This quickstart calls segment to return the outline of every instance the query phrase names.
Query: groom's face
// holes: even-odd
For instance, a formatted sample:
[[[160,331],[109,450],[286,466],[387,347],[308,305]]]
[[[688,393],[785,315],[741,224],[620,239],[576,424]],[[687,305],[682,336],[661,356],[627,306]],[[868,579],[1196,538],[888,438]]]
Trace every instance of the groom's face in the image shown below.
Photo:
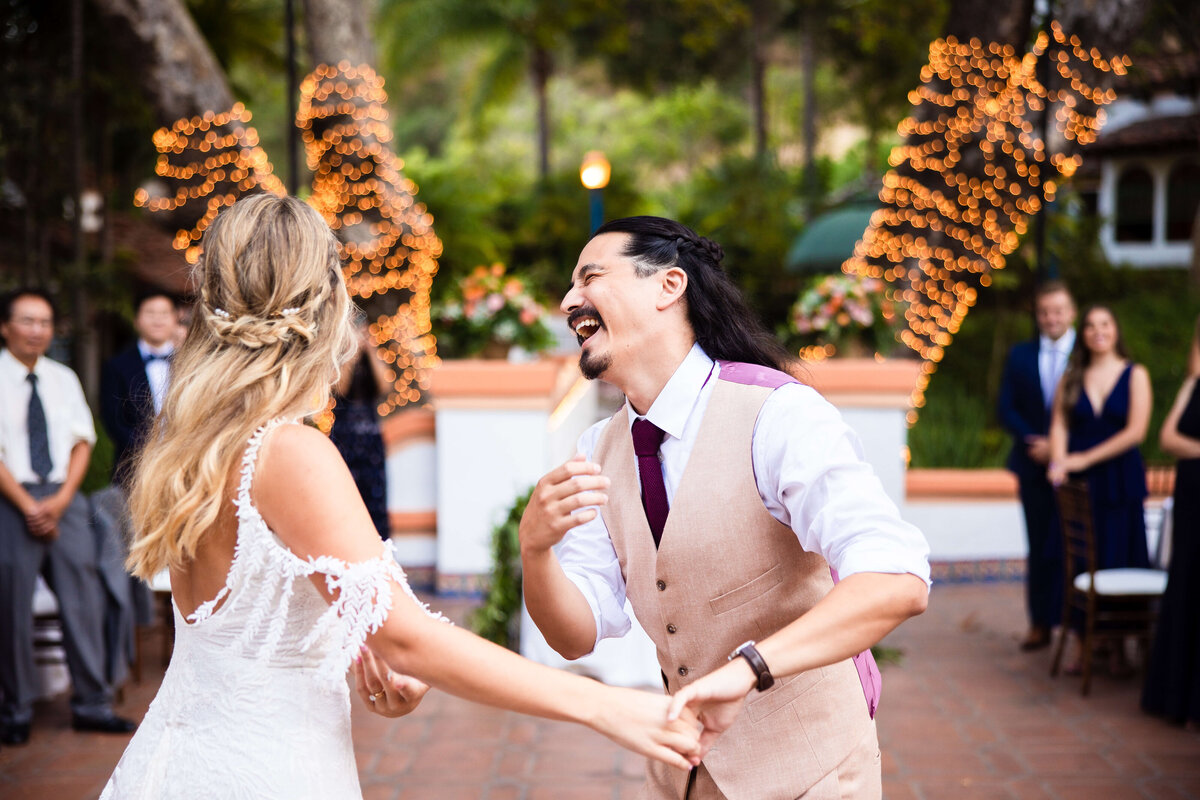
[[[632,259],[623,254],[630,236],[623,233],[607,233],[594,238],[583,249],[572,277],[572,285],[560,307],[568,316],[568,323],[581,345],[580,370],[588,379],[603,378],[612,382],[614,365],[619,373],[623,365],[636,363],[637,354],[654,339],[652,333],[657,311],[654,300],[660,282],[654,275],[639,277]]]

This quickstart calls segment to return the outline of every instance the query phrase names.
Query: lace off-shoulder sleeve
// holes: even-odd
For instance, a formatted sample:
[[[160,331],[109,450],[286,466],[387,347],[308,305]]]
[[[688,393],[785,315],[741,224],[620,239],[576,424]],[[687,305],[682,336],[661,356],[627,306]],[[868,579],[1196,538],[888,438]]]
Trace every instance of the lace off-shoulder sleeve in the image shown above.
[[[410,587],[403,569],[395,560],[391,541],[385,543],[385,552],[375,559],[362,562],[349,563],[330,556],[322,556],[308,559],[313,572],[324,574],[327,589],[335,598],[301,644],[305,650],[321,637],[335,630],[337,646],[330,649],[320,664],[321,673],[332,680],[342,680],[367,637],[381,628],[392,608],[392,588],[397,586],[430,617],[449,624],[444,616],[429,609],[428,605],[420,601]]]

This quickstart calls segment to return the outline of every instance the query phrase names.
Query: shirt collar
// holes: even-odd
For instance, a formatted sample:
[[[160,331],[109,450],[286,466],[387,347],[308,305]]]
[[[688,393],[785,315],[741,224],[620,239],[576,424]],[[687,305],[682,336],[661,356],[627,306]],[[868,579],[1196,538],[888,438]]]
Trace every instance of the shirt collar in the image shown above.
[[[697,343],[693,345],[655,400],[644,417],[670,436],[680,440],[687,422],[705,385],[711,376],[715,363]],[[629,427],[638,417],[627,401]]]
[[[137,341],[137,347],[143,359],[151,355],[167,356],[172,354],[174,350],[174,345],[170,342],[166,343],[161,348],[155,349],[144,340],[140,338]]]
[[[1057,340],[1053,340],[1043,334],[1039,338],[1039,348],[1046,351],[1053,350],[1063,353],[1070,353],[1074,344],[1076,333],[1074,328],[1070,328]]]
[[[11,372],[14,376],[18,376],[22,382],[31,371],[21,362],[15,358],[7,348],[0,349],[0,350],[0,369]],[[39,357],[32,372],[39,377],[39,381],[44,375],[43,365],[46,358]]]

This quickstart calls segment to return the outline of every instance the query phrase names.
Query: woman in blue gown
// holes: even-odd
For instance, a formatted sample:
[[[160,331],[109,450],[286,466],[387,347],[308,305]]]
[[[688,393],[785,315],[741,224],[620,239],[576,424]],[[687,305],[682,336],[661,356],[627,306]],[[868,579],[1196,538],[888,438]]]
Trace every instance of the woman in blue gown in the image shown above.
[[[367,328],[359,327],[359,356],[346,364],[334,392],[334,423],[329,435],[347,465],[379,535],[385,540],[389,538],[390,528],[388,523],[385,448],[379,425],[377,399],[386,391],[388,384],[384,366],[367,334]]]
[[[1178,458],[1173,503],[1172,545],[1168,581],[1162,604],[1142,695],[1142,708],[1176,723],[1200,727],[1200,535],[1200,390],[1200,320],[1197,320],[1197,333],[1192,343],[1188,375],[1161,429],[1162,449]]]
[[[1069,476],[1086,482],[1089,490],[1099,569],[1149,566],[1143,502],[1147,494],[1144,463],[1138,447],[1146,437],[1152,405],[1151,383],[1146,368],[1130,361],[1115,315],[1107,306],[1090,306],[1083,316],[1081,330],[1055,396],[1050,433],[1051,462],[1047,473],[1052,484],[1059,485]],[[1119,652],[1113,663],[1121,660]]]

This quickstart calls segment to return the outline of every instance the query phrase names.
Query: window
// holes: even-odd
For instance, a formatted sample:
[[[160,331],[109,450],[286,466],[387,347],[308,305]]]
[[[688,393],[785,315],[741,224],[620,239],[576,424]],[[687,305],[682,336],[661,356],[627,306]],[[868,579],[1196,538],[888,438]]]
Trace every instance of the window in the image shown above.
[[[1116,194],[1116,223],[1115,228],[1116,240],[1120,242],[1150,242],[1153,238],[1153,214],[1154,192],[1153,179],[1149,171],[1142,167],[1131,167],[1124,170],[1118,178]]]
[[[1168,241],[1191,240],[1193,226],[1200,204],[1200,164],[1186,161],[1176,165],[1168,175],[1166,232]]]

